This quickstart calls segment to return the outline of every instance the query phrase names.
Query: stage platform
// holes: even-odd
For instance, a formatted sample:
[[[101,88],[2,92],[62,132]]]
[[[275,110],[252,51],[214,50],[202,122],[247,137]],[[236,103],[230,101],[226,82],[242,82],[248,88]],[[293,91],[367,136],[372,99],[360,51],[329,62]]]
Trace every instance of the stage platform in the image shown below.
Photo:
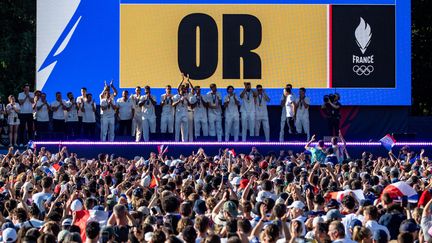
[[[52,152],[58,151],[61,147],[66,146],[69,152],[77,153],[79,157],[96,158],[99,153],[113,154],[131,159],[136,156],[148,157],[150,152],[157,152],[157,146],[162,145],[169,146],[167,155],[176,157],[181,154],[188,155],[202,147],[208,155],[218,155],[219,149],[224,148],[234,149],[237,154],[244,153],[248,155],[252,147],[256,147],[260,153],[264,155],[273,152],[279,155],[279,150],[291,150],[295,153],[303,152],[306,142],[168,142],[164,141],[156,142],[95,142],[73,141],[34,141],[37,150],[43,147]],[[383,147],[380,142],[347,142],[347,149],[352,158],[360,158],[362,153],[366,151],[379,156],[387,156],[388,151]],[[411,150],[419,153],[423,147],[426,151],[426,155],[432,152],[432,142],[398,142],[392,150],[396,156],[402,146],[410,146]],[[329,146],[330,142],[325,144]]]

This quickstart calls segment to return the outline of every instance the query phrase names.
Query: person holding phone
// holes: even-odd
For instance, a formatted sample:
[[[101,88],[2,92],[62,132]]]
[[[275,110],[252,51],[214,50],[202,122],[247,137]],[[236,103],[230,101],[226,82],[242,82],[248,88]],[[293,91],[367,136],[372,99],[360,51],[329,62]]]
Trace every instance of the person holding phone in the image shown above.
[[[13,146],[11,145],[17,146],[18,127],[20,123],[20,119],[18,117],[19,111],[20,113],[21,108],[19,104],[15,102],[15,97],[12,95],[8,96],[9,103],[6,107],[7,115],[8,113],[9,134],[9,139],[10,143],[9,146]]]

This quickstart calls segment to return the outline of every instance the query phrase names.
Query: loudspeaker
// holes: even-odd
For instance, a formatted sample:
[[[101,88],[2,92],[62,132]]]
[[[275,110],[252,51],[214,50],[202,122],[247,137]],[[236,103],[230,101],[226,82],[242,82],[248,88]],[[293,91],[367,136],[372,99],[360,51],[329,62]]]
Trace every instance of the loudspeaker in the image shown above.
[[[416,137],[416,133],[392,133],[393,138],[397,141],[405,141],[403,142],[415,141]]]

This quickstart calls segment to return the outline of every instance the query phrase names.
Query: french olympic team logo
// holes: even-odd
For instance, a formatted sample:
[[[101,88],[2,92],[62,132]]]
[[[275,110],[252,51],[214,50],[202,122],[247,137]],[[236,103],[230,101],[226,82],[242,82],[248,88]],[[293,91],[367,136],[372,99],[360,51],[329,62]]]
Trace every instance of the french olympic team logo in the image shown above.
[[[374,66],[372,65],[374,62],[374,55],[363,56],[367,50],[371,42],[372,34],[371,26],[360,16],[360,23],[356,28],[354,32],[355,38],[356,43],[360,50],[363,55],[361,56],[353,55],[353,63],[354,65],[352,69],[354,73],[355,73],[359,76],[363,75],[368,76],[374,71]]]

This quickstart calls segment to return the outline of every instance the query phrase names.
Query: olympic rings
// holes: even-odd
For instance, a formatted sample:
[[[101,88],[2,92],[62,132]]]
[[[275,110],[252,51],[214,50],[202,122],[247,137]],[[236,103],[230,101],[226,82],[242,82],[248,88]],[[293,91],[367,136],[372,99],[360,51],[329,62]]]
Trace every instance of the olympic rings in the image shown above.
[[[364,65],[358,66],[359,65],[354,65],[352,71],[353,69],[353,72],[360,76],[364,75],[367,76],[371,74],[374,70],[374,67],[371,65],[367,65],[369,66]]]

